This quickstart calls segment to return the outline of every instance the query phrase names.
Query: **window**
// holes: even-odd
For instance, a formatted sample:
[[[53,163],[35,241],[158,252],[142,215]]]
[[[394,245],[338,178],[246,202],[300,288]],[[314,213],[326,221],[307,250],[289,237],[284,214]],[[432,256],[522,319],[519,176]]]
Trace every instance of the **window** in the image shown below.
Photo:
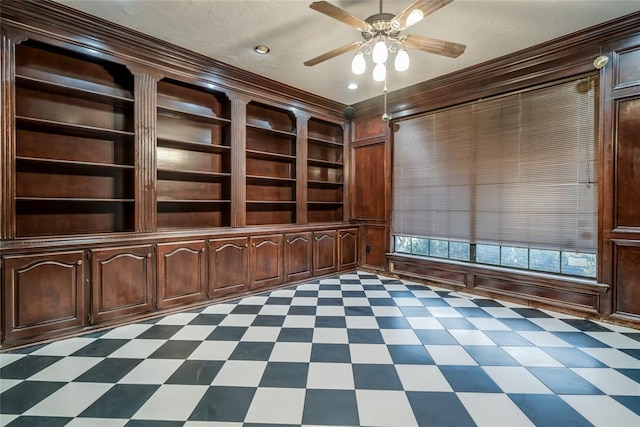
[[[597,232],[597,206],[598,192],[596,143],[598,132],[598,76],[588,76],[438,111],[399,122],[394,138],[392,233],[399,238],[411,239],[399,252],[554,273],[595,277]]]

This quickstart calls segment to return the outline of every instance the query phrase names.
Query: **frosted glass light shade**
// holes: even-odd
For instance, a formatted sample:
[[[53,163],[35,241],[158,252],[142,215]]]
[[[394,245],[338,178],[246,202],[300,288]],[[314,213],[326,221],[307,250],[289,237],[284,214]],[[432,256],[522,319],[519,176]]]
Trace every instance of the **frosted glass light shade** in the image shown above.
[[[372,59],[375,64],[382,64],[387,61],[388,55],[388,50],[386,45],[384,41],[380,40],[374,45],[372,53]]]
[[[409,68],[410,60],[407,51],[403,49],[399,50],[396,56],[394,64],[395,68],[395,70],[400,72],[405,71]]]
[[[385,80],[386,76],[386,67],[383,63],[379,63],[374,67],[373,74],[373,79],[376,81],[381,82]]]
[[[352,61],[351,68],[353,73],[357,75],[363,74],[365,72],[366,68],[366,62],[363,53],[359,52],[354,57]]]
[[[416,9],[411,12],[407,18],[406,22],[405,27],[408,27],[413,25],[420,21],[424,18],[424,15],[422,11],[418,9]]]

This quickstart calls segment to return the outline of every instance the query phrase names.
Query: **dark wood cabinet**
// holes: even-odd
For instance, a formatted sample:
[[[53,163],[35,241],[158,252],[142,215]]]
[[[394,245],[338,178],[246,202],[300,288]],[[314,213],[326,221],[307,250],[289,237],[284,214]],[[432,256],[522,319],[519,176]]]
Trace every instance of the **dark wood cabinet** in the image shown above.
[[[278,285],[284,283],[284,249],[284,239],[282,234],[273,234],[264,236],[250,238],[250,264],[249,266],[251,289],[263,288]]]
[[[209,298],[216,298],[231,294],[240,294],[248,290],[248,267],[249,250],[248,237],[235,238],[215,239],[209,240]]]
[[[153,310],[153,246],[149,245],[90,250],[91,268],[91,323],[98,323],[130,315],[145,313]]]
[[[336,241],[337,233],[335,230],[313,232],[313,275],[323,275],[333,273],[337,271],[337,254]]]
[[[368,224],[361,229],[363,229],[361,241],[363,242],[359,251],[363,256],[362,261],[362,265],[372,269],[384,270],[386,267],[386,253],[388,252],[387,233],[387,229],[385,225],[378,225]]]
[[[6,256],[3,260],[3,293],[4,337],[5,341],[16,341],[40,336],[44,337],[49,334],[86,325],[86,316],[84,272],[84,251],[71,251],[33,255]]]
[[[358,231],[356,227],[351,229],[338,230],[338,269],[342,271],[343,270],[351,269],[357,267],[358,257],[357,245],[358,235]]]
[[[293,233],[285,234],[285,266],[286,282],[292,281],[301,280],[311,277],[313,268],[312,255],[312,232],[304,232],[302,233]]]
[[[157,308],[164,308],[205,299],[207,288],[207,258],[205,240],[157,244]]]

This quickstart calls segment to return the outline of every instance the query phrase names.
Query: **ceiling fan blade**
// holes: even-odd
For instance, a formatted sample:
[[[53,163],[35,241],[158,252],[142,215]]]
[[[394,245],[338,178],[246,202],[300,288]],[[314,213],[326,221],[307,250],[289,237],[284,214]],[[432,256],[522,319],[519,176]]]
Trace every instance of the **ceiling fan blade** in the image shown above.
[[[407,35],[404,42],[405,47],[416,48],[431,53],[445,56],[453,58],[459,57],[465,50],[467,46],[460,44],[431,38],[412,35]]]
[[[363,32],[370,25],[361,19],[325,1],[318,1],[310,4],[310,8],[351,26]]]
[[[417,10],[421,11],[423,17],[424,17],[438,10],[454,0],[417,0],[394,17],[391,22],[395,23],[395,24],[399,30],[403,30],[420,21],[420,19],[414,22],[407,23],[407,20],[412,13]]]
[[[353,42],[348,44],[332,50],[314,58],[303,63],[306,66],[313,66],[332,58],[333,58],[349,51],[357,47],[360,44],[357,42]]]

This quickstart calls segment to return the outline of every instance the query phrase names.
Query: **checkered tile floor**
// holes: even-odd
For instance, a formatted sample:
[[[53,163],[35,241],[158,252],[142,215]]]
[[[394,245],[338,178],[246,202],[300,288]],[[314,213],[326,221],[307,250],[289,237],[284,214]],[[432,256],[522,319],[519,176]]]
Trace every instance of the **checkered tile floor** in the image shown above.
[[[12,426],[266,426],[487,426],[640,426],[640,331],[610,325],[483,298],[470,298],[448,291],[363,273],[336,277],[101,332],[0,355],[0,424]]]

